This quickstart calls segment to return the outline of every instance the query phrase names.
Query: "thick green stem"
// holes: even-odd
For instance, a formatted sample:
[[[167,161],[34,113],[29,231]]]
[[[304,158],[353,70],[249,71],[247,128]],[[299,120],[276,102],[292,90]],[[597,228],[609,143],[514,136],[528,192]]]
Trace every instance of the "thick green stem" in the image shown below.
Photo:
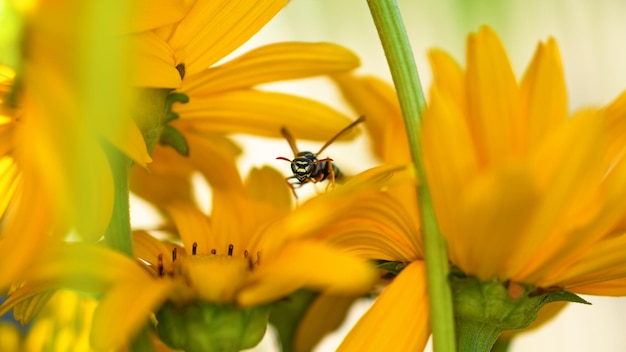
[[[120,251],[132,257],[133,256],[131,232],[129,209],[129,173],[131,165],[130,159],[125,155],[110,145],[107,150],[115,187],[114,192],[114,201],[111,219],[105,234],[105,241],[107,245]]]
[[[426,105],[414,59],[400,13],[395,0],[367,0],[387,58],[394,83],[398,95],[406,129],[413,162],[417,170],[419,181],[417,189],[422,221],[431,315],[433,338],[433,345],[436,351],[455,351],[454,319],[451,295],[448,279],[449,270],[446,244],[438,229],[431,197],[427,184],[421,150],[420,133],[420,121]]]

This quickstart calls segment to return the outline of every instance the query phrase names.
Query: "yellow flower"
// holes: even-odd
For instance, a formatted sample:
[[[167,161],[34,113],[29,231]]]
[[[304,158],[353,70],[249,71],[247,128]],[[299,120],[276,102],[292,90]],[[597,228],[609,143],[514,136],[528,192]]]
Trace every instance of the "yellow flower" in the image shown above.
[[[348,71],[359,66],[359,59],[347,49],[328,43],[278,43],[260,47],[227,62],[217,64],[260,29],[286,4],[287,0],[241,1],[217,1],[197,0],[191,4],[183,17],[174,23],[133,33],[132,38],[139,48],[135,84],[141,87],[176,89],[173,93],[187,95],[189,103],[174,105],[172,109],[178,118],[170,122],[166,129],[178,140],[199,137],[215,144],[207,147],[217,152],[225,142],[219,136],[232,133],[247,133],[280,138],[280,127],[287,126],[298,137],[325,141],[349,122],[347,117],[321,103],[302,97],[259,89],[258,85],[283,80],[296,79]],[[234,157],[230,153],[202,155],[196,148],[184,146],[178,150],[195,158],[214,159],[207,162],[217,164],[220,158],[228,159]],[[161,155],[159,145],[153,155]],[[212,168],[212,172],[219,172],[219,168]]]
[[[430,92],[430,105],[424,119],[423,140],[427,174],[440,228],[448,243],[452,263],[468,274],[484,280],[510,280],[548,289],[562,289],[583,293],[613,295],[626,293],[623,261],[625,205],[624,197],[626,190],[623,134],[626,98],[624,94],[604,109],[585,109],[568,117],[566,92],[559,53],[554,39],[539,45],[535,56],[521,83],[516,81],[503,48],[492,29],[482,27],[480,33],[469,36],[467,56],[468,68],[464,71],[452,58],[440,51],[433,51],[430,56],[434,72],[434,82]],[[401,249],[414,248],[406,238],[407,229],[397,228],[388,233],[354,234],[348,228],[333,236],[335,243],[343,242],[349,248],[368,257],[407,262]],[[348,98],[360,111],[378,111],[397,125],[399,118],[398,105],[381,83],[369,78],[341,77],[336,78]],[[400,292],[394,287],[405,282],[401,280],[406,268],[390,285],[344,341],[342,348],[360,348],[362,339],[380,334],[373,325],[384,327],[385,314],[408,326],[402,311],[385,304],[385,295],[397,294],[396,300],[413,287],[424,286],[423,277],[414,280]],[[392,128],[372,133],[378,154],[384,155],[384,136]],[[385,225],[383,211],[379,209],[380,214],[370,216]],[[409,207],[400,210],[417,211],[416,206],[404,201]],[[395,149],[395,153],[404,158],[406,151]],[[425,306],[415,306],[416,311],[427,312]],[[415,239],[419,237],[415,229],[408,229]],[[418,305],[408,295],[405,302]],[[411,334],[418,334],[420,340],[423,331],[413,330]],[[391,327],[387,336],[394,336]]]
[[[582,285],[590,289],[597,283],[624,278],[626,265],[621,254],[626,248],[622,225],[626,215],[626,163],[623,158],[624,146],[623,140],[626,94],[604,109],[587,108],[568,116],[567,96],[558,47],[553,39],[540,44],[521,82],[516,81],[502,45],[491,28],[483,27],[478,33],[468,36],[467,67],[464,71],[446,54],[436,50],[430,55],[434,73],[434,82],[430,92],[430,106],[424,119],[423,135],[427,174],[441,231],[448,241],[451,261],[463,271],[482,280],[499,279],[531,284],[543,288],[556,287],[576,292]],[[599,294],[626,293],[626,286],[619,289],[595,290]]]
[[[214,190],[212,214],[209,218],[191,204],[180,199],[167,207],[182,241],[182,246],[157,240],[144,232],[136,232],[134,239],[134,250],[140,265],[127,257],[102,247],[74,244],[62,248],[25,277],[26,283],[12,294],[3,307],[4,311],[34,294],[64,285],[88,291],[107,292],[95,312],[93,332],[94,348],[111,348],[119,346],[133,336],[145,322],[150,310],[164,319],[172,312],[169,307],[196,307],[197,302],[207,302],[216,307],[235,307],[242,310],[260,307],[285,297],[297,289],[305,287],[338,295],[357,295],[368,291],[377,276],[371,267],[362,260],[347,255],[312,236],[340,219],[343,212],[353,206],[354,199],[348,196],[354,192],[381,187],[388,174],[398,168],[384,168],[361,174],[344,185],[302,205],[297,211],[290,213],[291,195],[281,175],[273,170],[266,168],[253,171],[243,186]],[[65,278],[61,283],[53,278]]]

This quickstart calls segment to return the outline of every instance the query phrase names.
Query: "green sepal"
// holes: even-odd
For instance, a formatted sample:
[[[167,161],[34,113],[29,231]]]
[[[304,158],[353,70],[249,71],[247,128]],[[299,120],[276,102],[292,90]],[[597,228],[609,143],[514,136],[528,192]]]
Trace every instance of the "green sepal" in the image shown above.
[[[164,343],[173,348],[190,352],[234,352],[254,347],[261,341],[266,332],[270,309],[267,305],[248,308],[241,308],[228,304],[221,305],[212,303],[196,301],[183,307],[178,307],[169,302],[163,305],[156,315],[157,322],[156,329],[158,335]]]
[[[281,351],[286,352],[294,352],[294,338],[300,323],[306,314],[310,306],[318,295],[316,292],[302,289],[293,293],[288,297],[273,304],[272,310],[270,314],[269,321],[276,329],[281,343]]]
[[[162,130],[159,142],[161,145],[165,145],[170,146],[176,150],[180,154],[184,156],[189,156],[189,147],[187,142],[183,134],[179,131],[173,127],[169,125],[165,125]]]
[[[376,260],[376,267],[387,271],[395,276],[396,276],[406,267],[406,263],[393,261],[378,260],[377,262]]]
[[[514,330],[526,328],[535,320],[540,309],[546,304],[558,301],[565,301],[586,304],[590,303],[574,294],[560,289],[545,289],[537,288],[532,285],[496,280],[484,281],[455,272],[450,278],[450,282],[454,299],[454,306],[458,351],[489,351],[499,335],[506,330]]]

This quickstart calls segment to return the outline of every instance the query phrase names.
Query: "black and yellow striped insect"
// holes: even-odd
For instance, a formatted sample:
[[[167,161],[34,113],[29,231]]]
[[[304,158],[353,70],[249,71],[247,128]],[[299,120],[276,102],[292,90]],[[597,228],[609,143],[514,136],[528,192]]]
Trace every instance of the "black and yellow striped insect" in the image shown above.
[[[334,164],[331,158],[318,159],[318,156],[331,144],[338,138],[358,124],[365,121],[365,117],[361,116],[336,134],[323,145],[317,153],[313,153],[309,151],[299,151],[296,145],[294,138],[285,127],[281,128],[281,133],[287,141],[294,154],[294,158],[290,159],[283,157],[277,157],[277,159],[290,162],[293,175],[286,179],[287,183],[296,197],[295,189],[300,187],[307,183],[317,183],[328,179],[331,185],[338,179],[343,177],[341,170]],[[295,179],[294,183],[289,181]]]

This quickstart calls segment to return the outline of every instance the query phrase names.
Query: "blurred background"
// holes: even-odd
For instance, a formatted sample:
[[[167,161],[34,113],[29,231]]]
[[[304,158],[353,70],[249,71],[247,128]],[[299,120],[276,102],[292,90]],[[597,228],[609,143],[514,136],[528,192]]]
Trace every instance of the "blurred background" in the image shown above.
[[[452,54],[459,62],[464,63],[466,35],[486,23],[499,34],[507,50],[517,76],[521,76],[534,53],[537,43],[553,36],[560,46],[567,84],[571,111],[590,105],[600,106],[609,103],[626,87],[626,43],[623,36],[626,31],[626,2],[617,0],[586,1],[582,0],[398,0],[408,32],[424,89],[427,95],[431,77],[426,54],[429,49],[435,47],[441,48]],[[269,42],[282,41],[328,41],[346,46],[361,56],[362,66],[357,72],[364,74],[373,74],[391,82],[386,61],[365,0],[292,0],[276,18],[235,54]],[[626,351],[626,298],[614,298],[585,296],[592,306],[570,304],[556,319],[539,330],[521,335],[512,344],[511,351]],[[240,164],[245,169],[255,165],[270,164],[287,174],[288,164],[274,160],[276,156],[291,154],[285,141],[268,141],[251,138],[238,138],[247,147]],[[363,138],[353,143],[337,143],[327,149],[328,154],[348,173],[358,172],[376,163],[366,153],[367,141]],[[337,91],[322,78],[271,85],[268,89],[284,89],[324,101],[352,114],[342,103]],[[334,351],[345,334],[371,303],[365,300],[356,304],[341,330],[330,336],[318,346],[318,351]],[[297,141],[303,150],[317,150],[320,144]],[[263,351],[271,350],[271,341],[266,341],[255,350]],[[312,191],[312,187],[301,191]]]

